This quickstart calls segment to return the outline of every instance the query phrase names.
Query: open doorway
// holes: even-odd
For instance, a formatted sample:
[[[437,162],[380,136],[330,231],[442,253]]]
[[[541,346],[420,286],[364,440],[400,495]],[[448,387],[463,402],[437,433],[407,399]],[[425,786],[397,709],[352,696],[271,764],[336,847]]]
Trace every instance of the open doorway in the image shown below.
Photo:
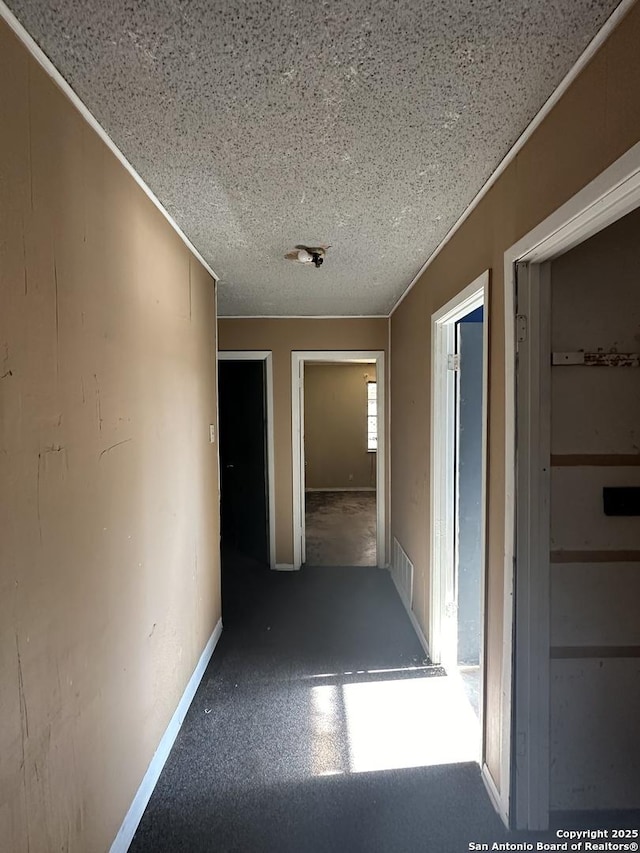
[[[551,815],[638,807],[637,765],[640,759],[634,725],[628,713],[638,702],[638,620],[628,611],[637,597],[637,570],[640,560],[637,507],[609,505],[610,498],[637,494],[637,426],[638,304],[636,289],[640,192],[640,145],[637,145],[505,253],[507,468],[507,509],[505,547],[505,598],[515,602],[505,622],[505,647],[513,661],[503,695],[514,703],[503,753],[510,762],[500,771],[510,788],[502,793],[510,824],[519,829],[546,829]]]
[[[455,381],[456,385],[455,466],[454,584],[456,627],[455,641],[456,645],[455,662],[463,681],[468,698],[478,718],[480,705],[480,659],[482,635],[482,561],[483,487],[483,349],[484,313],[483,306],[479,306],[458,320],[455,325],[456,345]]]
[[[223,549],[231,549],[258,564],[275,569],[275,535],[273,457],[272,379],[271,352],[218,352],[221,537]]]
[[[312,362],[304,366],[304,420],[305,516],[306,564],[316,566],[376,566],[376,464],[377,442],[377,388],[375,363]]]
[[[462,693],[474,711],[479,739],[483,705],[484,578],[486,448],[487,326],[484,310],[489,275],[485,273],[432,317],[431,330],[432,338],[431,503],[431,552],[432,556],[430,649],[433,660],[444,665],[449,675],[458,680]]]
[[[292,383],[294,568],[299,569],[303,563],[325,565],[369,565],[382,567],[386,565],[385,538],[385,516],[384,353],[380,351],[292,352]]]

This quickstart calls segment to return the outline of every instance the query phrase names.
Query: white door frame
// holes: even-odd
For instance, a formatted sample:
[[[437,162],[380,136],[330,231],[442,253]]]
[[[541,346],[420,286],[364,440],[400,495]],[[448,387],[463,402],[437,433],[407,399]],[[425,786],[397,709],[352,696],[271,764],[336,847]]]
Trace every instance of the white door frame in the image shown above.
[[[267,461],[269,534],[269,563],[272,570],[276,569],[275,513],[275,475],[274,452],[274,420],[272,351],[218,351],[217,355],[218,361],[224,360],[233,361],[265,361],[266,390]]]
[[[549,525],[549,336],[548,271],[544,263],[578,245],[640,205],[640,142],[635,145],[590,183],[504,253],[505,342],[505,532],[501,771],[500,812],[514,828],[545,829],[549,819],[549,564],[548,553]],[[518,579],[518,601],[514,603],[515,575]],[[516,273],[520,304],[516,306]],[[519,362],[516,390],[516,357]]]
[[[300,569],[304,558],[305,521],[303,500],[304,478],[303,426],[304,422],[304,365],[308,362],[365,363],[376,363],[378,444],[376,455],[377,559],[377,566],[384,569],[387,565],[386,550],[386,489],[385,466],[386,453],[385,382],[385,351],[333,351],[292,351],[291,377],[292,381],[292,463],[293,485],[293,548],[294,570]]]
[[[431,316],[431,342],[432,346],[431,379],[430,541],[431,549],[429,647],[433,661],[448,666],[453,673],[456,669],[455,644],[449,634],[455,622],[446,619],[446,610],[453,600],[455,524],[455,461],[456,385],[454,369],[450,369],[450,358],[455,352],[455,323],[480,306],[484,306],[483,334],[482,442],[481,557],[481,626],[480,670],[481,674],[480,727],[484,731],[485,585],[487,439],[489,330],[488,325],[489,272],[485,271],[435,313]],[[482,764],[484,760],[484,735],[479,756]]]

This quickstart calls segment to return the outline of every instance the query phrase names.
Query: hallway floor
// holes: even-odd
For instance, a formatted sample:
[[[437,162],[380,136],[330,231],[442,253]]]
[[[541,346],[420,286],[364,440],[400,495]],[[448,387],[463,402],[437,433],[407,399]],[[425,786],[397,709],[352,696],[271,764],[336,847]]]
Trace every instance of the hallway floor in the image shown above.
[[[505,834],[486,794],[474,758],[477,734],[474,715],[441,670],[428,664],[387,572],[372,568],[304,568],[300,573],[274,573],[238,556],[226,560],[223,591],[225,629],[130,849],[139,853],[218,851],[310,853],[336,851],[379,853],[425,850],[425,837],[441,852],[466,850],[469,838],[501,839]]]
[[[480,685],[481,674],[479,666],[460,666],[458,669],[463,688],[468,700],[471,705],[478,720],[480,719],[480,697],[481,683]]]
[[[224,630],[129,850],[133,853],[370,853],[463,853],[471,842],[512,841],[490,803],[476,762],[477,720],[458,685],[426,660],[387,571],[371,568],[305,568],[295,573],[277,573],[236,555],[226,557],[223,578]]]
[[[310,566],[376,566],[376,491],[354,491],[306,492],[305,500],[306,563]]]

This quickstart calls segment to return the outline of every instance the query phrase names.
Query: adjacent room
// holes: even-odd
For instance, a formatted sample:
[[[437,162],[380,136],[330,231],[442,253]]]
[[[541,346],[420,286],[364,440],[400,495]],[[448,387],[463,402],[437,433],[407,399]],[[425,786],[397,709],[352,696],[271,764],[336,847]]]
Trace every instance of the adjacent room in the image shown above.
[[[639,347],[640,339],[640,301],[637,290],[637,272],[640,261],[640,209],[634,211],[549,263],[548,269],[547,363],[550,367],[549,457],[551,466],[549,551],[550,647],[549,651],[550,807],[555,810],[634,807],[640,795],[640,743],[628,726],[630,712],[640,704],[639,624],[631,612],[640,592],[640,455],[637,426],[640,421]]]
[[[378,432],[377,415],[377,391],[375,363],[328,362],[305,363],[304,374],[304,438],[305,562],[312,566],[376,566],[376,457]]]

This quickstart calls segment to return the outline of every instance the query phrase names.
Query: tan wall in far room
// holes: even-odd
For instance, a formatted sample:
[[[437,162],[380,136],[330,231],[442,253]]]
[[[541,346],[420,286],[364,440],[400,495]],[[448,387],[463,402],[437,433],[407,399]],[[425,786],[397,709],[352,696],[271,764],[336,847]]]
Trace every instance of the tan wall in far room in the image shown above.
[[[214,282],[125,169],[15,37],[0,23],[0,504],[0,849],[9,853],[102,852],[109,849],[221,613],[216,445],[209,444],[209,424],[216,421]]]
[[[291,351],[366,351],[383,350],[386,356],[388,340],[388,318],[344,318],[332,319],[226,318],[220,317],[218,323],[219,348],[224,351],[267,350],[273,353],[274,397],[276,541],[276,562],[282,564],[292,564],[293,556],[292,425],[291,394]],[[387,451],[385,462],[387,474],[387,507],[389,504],[389,456]],[[386,425],[388,430],[389,408],[387,404]],[[385,382],[388,389],[388,369]],[[388,546],[388,527],[387,523],[387,550]]]
[[[307,364],[305,366],[304,387],[305,421],[304,426],[305,450],[306,489],[336,488],[369,488],[376,486],[376,453],[367,451],[367,383],[376,379],[375,364]]]
[[[513,428],[505,423],[505,316],[503,272],[505,251],[585,186],[640,139],[640,6],[635,5],[554,107],[499,178],[427,268],[391,318],[392,458],[392,531],[415,565],[413,598],[415,614],[426,635],[429,630],[429,591],[430,575],[429,506],[431,316],[486,269],[491,271],[489,299],[486,311],[489,332],[488,479],[486,574],[486,689],[485,738],[486,762],[499,791],[507,780],[501,779],[503,733],[509,729],[510,720],[502,719],[504,675],[512,660],[504,659],[503,633],[505,554],[505,431]]]

